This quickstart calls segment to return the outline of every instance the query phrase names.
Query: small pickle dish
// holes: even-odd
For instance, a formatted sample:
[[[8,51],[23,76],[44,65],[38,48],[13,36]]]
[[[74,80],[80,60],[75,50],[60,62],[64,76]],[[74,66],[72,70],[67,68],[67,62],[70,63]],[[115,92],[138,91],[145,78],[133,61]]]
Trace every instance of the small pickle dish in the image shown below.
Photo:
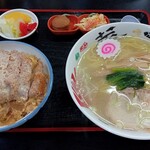
[[[53,34],[58,35],[72,35],[76,33],[77,31],[81,31],[82,33],[86,33],[91,30],[99,26],[110,23],[109,18],[103,14],[93,13],[91,14],[83,14],[79,16],[68,14],[59,15],[55,15],[49,18],[47,25],[49,29]]]

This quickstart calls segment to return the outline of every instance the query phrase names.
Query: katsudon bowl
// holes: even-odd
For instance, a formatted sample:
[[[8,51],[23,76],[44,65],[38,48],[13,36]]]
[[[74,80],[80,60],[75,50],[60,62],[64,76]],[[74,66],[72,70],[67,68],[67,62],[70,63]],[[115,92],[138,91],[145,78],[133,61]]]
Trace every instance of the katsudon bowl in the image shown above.
[[[141,140],[150,140],[150,107],[149,90],[150,86],[149,80],[150,42],[150,26],[145,24],[126,22],[119,22],[117,23],[112,23],[98,27],[87,33],[76,42],[69,53],[66,63],[66,68],[65,72],[67,87],[72,98],[76,105],[87,118],[99,127],[109,132],[122,137]]]
[[[2,99],[0,98],[1,99],[0,110],[1,111],[0,116],[1,116],[0,121],[0,132],[6,131],[17,127],[23,124],[35,116],[44,105],[48,99],[50,95],[52,89],[53,81],[53,72],[51,64],[47,57],[37,48],[31,45],[27,44],[23,42],[13,41],[0,41],[0,51],[1,59],[0,64],[1,68],[0,72],[1,76],[1,83],[5,82],[9,88],[8,88],[4,88],[5,94],[7,90],[8,89],[9,89],[8,95],[9,95],[9,99],[11,99],[11,101],[3,102],[2,104]],[[8,62],[7,69],[3,73],[7,76],[4,78],[2,78],[2,71],[4,67],[7,62]],[[8,77],[10,72],[16,73],[17,75],[15,77],[19,76],[16,80],[12,74],[11,73],[10,81]],[[19,87],[14,86],[14,89],[11,87],[15,84],[19,86]],[[2,83],[1,86],[1,90],[0,94],[2,95]],[[15,88],[19,90],[14,92]],[[19,70],[19,73],[16,71]],[[17,96],[14,94],[18,94]],[[21,77],[24,76],[24,78]],[[6,96],[6,94],[5,95],[2,96]],[[9,57],[8,61],[7,60]],[[25,94],[27,93],[28,95]]]

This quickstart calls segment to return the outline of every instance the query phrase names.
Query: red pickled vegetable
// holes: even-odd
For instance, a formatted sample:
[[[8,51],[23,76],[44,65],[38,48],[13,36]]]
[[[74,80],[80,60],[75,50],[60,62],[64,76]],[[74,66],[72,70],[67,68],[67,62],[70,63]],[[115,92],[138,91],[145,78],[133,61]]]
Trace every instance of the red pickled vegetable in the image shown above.
[[[19,28],[21,32],[20,36],[24,36],[28,34],[27,25],[27,23],[20,22]]]
[[[30,32],[36,28],[37,24],[36,22],[32,23],[31,23],[27,25],[27,30],[30,31]]]
[[[20,22],[19,28],[21,33],[20,36],[24,36],[31,32],[32,31],[36,28],[37,24],[36,22],[32,23],[26,23]]]

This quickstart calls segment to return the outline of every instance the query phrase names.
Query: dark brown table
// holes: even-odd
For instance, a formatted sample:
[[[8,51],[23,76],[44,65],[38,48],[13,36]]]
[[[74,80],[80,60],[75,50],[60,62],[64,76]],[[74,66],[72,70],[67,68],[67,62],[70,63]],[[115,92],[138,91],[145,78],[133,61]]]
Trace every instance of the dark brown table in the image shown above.
[[[131,14],[136,16],[140,21],[146,24],[150,24],[149,14],[150,12],[150,0],[92,0],[63,0],[59,1],[55,0],[0,0],[0,14],[9,9],[18,8],[23,8],[32,10],[38,17],[40,22],[39,29],[34,35],[27,39],[20,41],[26,42],[40,49],[47,56],[51,63],[53,68],[54,74],[54,83],[52,92],[47,102],[37,115],[33,118],[23,125],[7,132],[0,133],[0,150],[11,149],[52,149],[56,150],[65,149],[76,149],[74,150],[83,149],[87,150],[104,149],[147,149],[150,145],[149,141],[139,141],[127,139],[109,133],[98,127],[85,117],[79,110],[72,100],[69,94],[66,86],[64,72],[65,74],[65,65],[68,54],[74,44],[83,34],[79,32],[72,36],[67,37],[57,37],[50,33],[47,27],[47,21],[49,17],[55,14],[71,13],[72,14],[79,15],[85,13],[98,12],[102,12],[107,15],[108,15],[112,23],[113,22],[120,21],[121,17],[127,14]],[[0,40],[4,40],[2,37]]]

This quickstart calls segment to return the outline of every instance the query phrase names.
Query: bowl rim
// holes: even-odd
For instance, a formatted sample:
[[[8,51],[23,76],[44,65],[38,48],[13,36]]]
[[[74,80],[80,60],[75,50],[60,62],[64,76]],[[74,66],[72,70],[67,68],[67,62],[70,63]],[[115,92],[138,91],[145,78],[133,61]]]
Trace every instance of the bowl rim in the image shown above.
[[[31,11],[27,9],[19,8],[15,8],[17,9],[11,9],[6,11],[0,15],[0,19],[4,17],[6,15],[12,12],[20,12],[27,13],[31,18],[35,18],[34,19],[37,24],[36,26],[31,32],[24,36],[18,37],[9,37],[5,36],[2,32],[0,32],[0,36],[6,39],[11,40],[20,40],[28,37],[34,33],[37,29],[39,25],[39,21],[37,16],[35,15],[36,14]]]
[[[92,117],[91,114],[87,113],[86,108],[81,106],[80,105],[75,98],[75,96],[74,96],[70,85],[71,85],[69,80],[70,78],[68,72],[70,72],[68,66],[69,66],[72,59],[73,53],[77,49],[79,42],[83,40],[84,38],[89,36],[90,38],[90,34],[92,34],[93,33],[102,29],[106,26],[122,25],[122,24],[129,25],[144,26],[142,27],[150,28],[149,25],[144,24],[140,23],[132,22],[114,22],[116,23],[111,23],[101,26],[98,27],[90,31],[85,34],[80,38],[78,39],[71,49],[69,53],[66,61],[65,72],[65,78],[67,86],[69,93],[71,96],[71,98],[82,113],[91,121],[96,125],[101,128],[115,135],[117,135],[121,137],[130,139],[139,140],[149,140],[150,138],[150,133],[139,131],[135,131],[123,129],[121,129],[117,127],[111,125],[111,124],[109,125],[105,123],[101,120],[97,120]],[[90,111],[94,114],[91,110]],[[138,133],[137,135],[135,134]]]
[[[17,127],[23,124],[32,118],[37,114],[47,101],[52,91],[53,84],[54,80],[53,69],[51,63],[48,59],[44,53],[37,48],[36,47],[24,42],[17,41],[13,41],[3,40],[5,41],[0,41],[0,46],[2,42],[3,43],[6,44],[11,43],[15,43],[21,45],[25,45],[30,47],[39,53],[46,61],[48,68],[47,67],[48,71],[48,72],[50,76],[50,80],[48,82],[48,88],[46,94],[40,103],[33,111],[26,115],[24,117],[12,124],[3,126],[0,126],[0,132],[3,132]]]

